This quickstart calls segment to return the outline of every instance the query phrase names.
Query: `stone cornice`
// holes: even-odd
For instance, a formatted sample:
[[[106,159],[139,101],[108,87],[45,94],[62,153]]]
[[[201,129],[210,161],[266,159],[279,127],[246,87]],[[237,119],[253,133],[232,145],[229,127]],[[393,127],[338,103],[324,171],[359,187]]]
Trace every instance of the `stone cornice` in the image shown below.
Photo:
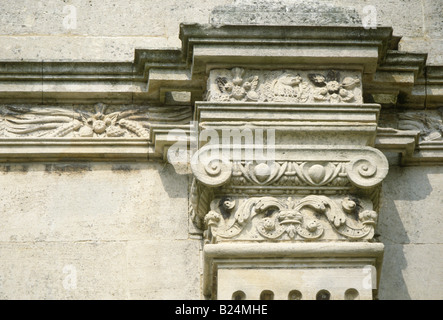
[[[443,74],[439,66],[425,66],[427,54],[407,53],[396,50],[391,28],[366,29],[354,26],[293,26],[227,25],[223,26],[183,24],[180,28],[181,49],[154,49],[150,50],[136,49],[133,62],[42,61],[1,61],[0,66],[0,98],[3,102],[28,103],[90,103],[99,102],[120,103],[165,102],[165,94],[169,91],[183,91],[191,93],[190,103],[201,98],[206,88],[205,73],[216,64],[228,68],[238,65],[263,68],[263,61],[269,69],[314,65],[318,66],[323,61],[330,67],[350,67],[365,70],[364,93],[366,100],[384,104],[398,104],[406,107],[419,108],[438,106],[443,101],[442,84]],[[342,51],[340,57],[334,54],[334,47]],[[254,50],[255,54],[251,56],[249,50]],[[392,97],[385,103],[386,96]]]
[[[40,61],[0,61],[0,100],[2,104],[58,105],[63,104],[93,104],[98,102],[114,104],[169,106],[187,106],[191,109],[199,105],[196,101],[203,100],[208,89],[208,78],[210,70],[225,68],[229,69],[239,66],[253,70],[305,70],[317,70],[323,74],[331,68],[338,70],[354,70],[361,73],[361,86],[363,103],[381,104],[383,110],[393,106],[429,110],[443,105],[443,66],[426,66],[426,54],[397,51],[398,37],[392,36],[392,27],[365,28],[358,26],[205,25],[181,24],[180,29],[181,49],[135,49],[134,62]],[[368,140],[368,146],[376,142],[376,147],[389,152],[399,152],[403,154],[401,164],[429,164],[441,163],[441,147],[439,141],[419,142],[407,133],[379,131]],[[152,125],[145,156],[139,155],[140,148],[134,151],[134,158],[164,159],[168,147],[175,142],[168,139],[168,130],[179,129],[189,133],[189,127],[182,122],[171,121]],[[351,107],[336,104],[331,108],[326,104],[317,107],[325,109],[327,113],[340,112],[354,112]],[[7,143],[8,137],[2,137],[3,148],[12,148],[8,161],[18,158],[12,155],[21,153],[13,148],[15,136]],[[97,157],[91,155],[90,159],[102,159],[102,152],[97,149]],[[175,99],[174,92],[185,93],[183,98]],[[281,107],[270,107],[282,113],[285,109],[283,103]],[[197,115],[209,105],[200,104]],[[365,113],[361,110],[354,110],[359,117]],[[248,102],[239,102],[244,106],[246,111]],[[51,159],[58,159],[58,156],[47,155]],[[204,119],[209,126],[211,119]],[[29,145],[34,143],[32,136]],[[28,137],[19,137],[26,141]]]
[[[94,105],[58,105],[54,106],[22,105],[12,105],[0,106],[0,161],[14,162],[21,161],[60,161],[64,160],[81,161],[130,161],[165,160],[167,148],[182,138],[173,132],[178,130],[183,135],[189,135],[190,128],[189,124],[192,118],[192,111],[189,106],[129,105],[113,105],[98,104]]]

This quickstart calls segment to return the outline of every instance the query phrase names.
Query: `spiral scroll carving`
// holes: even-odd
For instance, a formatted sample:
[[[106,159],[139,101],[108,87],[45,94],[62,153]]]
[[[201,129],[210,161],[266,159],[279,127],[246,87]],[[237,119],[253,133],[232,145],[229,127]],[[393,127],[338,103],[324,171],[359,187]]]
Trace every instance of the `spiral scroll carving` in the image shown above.
[[[213,152],[216,150],[216,146],[212,146],[207,148],[204,147],[197,152],[193,157],[191,161],[191,168],[195,178],[205,185],[211,187],[216,187],[220,186],[224,184],[230,179],[232,172],[232,165],[231,161],[218,152]]]
[[[349,179],[352,183],[358,187],[363,188],[370,188],[375,186],[382,182],[382,181],[386,176],[388,172],[388,163],[386,159],[383,154],[379,154],[377,158],[373,157],[369,157],[363,158],[361,157],[355,158],[348,163],[347,168],[347,174]]]

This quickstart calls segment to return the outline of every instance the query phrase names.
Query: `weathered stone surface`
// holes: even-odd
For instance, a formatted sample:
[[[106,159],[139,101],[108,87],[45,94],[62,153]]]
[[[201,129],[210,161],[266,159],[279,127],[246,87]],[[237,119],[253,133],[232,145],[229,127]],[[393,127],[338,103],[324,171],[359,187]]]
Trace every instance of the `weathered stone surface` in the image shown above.
[[[0,243],[0,298],[9,300],[34,299],[87,299],[200,299],[199,272],[199,241],[152,240],[150,241],[45,241],[29,242],[13,241]]]
[[[442,260],[443,252],[441,244],[394,244],[390,243],[385,246],[385,252],[383,265],[380,282],[379,295],[379,300],[441,300],[443,296],[443,290],[441,284],[441,280],[443,276]]]
[[[200,240],[188,240],[188,223],[187,176],[177,176],[171,166],[154,163],[135,164],[125,163],[92,163],[73,164],[52,163],[48,164],[31,164],[1,165],[0,244],[0,298],[5,299],[200,299],[199,260]]]
[[[443,65],[443,57],[441,53],[443,46],[443,39],[428,39],[430,38],[417,39],[405,38],[399,43],[399,49],[403,51],[417,52],[428,53],[428,57],[427,62],[428,65]]]
[[[443,242],[441,230],[442,218],[440,214],[443,203],[443,186],[442,182],[443,172],[443,167],[402,167],[392,166],[383,186],[381,213],[377,232],[380,234],[380,240],[387,244],[437,244]],[[440,264],[443,264],[443,258],[440,258]]]
[[[358,12],[350,8],[343,8],[332,5],[332,1],[322,1],[321,3],[317,1],[306,1],[304,2],[282,1],[250,0],[248,1],[236,1],[231,5],[219,6],[214,9],[210,16],[210,23],[215,24],[239,24],[284,25],[361,25],[361,20]]]
[[[12,35],[8,36],[0,36],[0,41],[2,45],[0,52],[2,60],[13,60],[17,59],[30,60],[69,60],[78,61],[82,60],[87,61],[133,61],[134,57],[134,48],[170,47],[179,46],[179,40],[174,38],[170,40],[162,37],[136,37],[132,36],[120,37],[117,36],[113,37],[100,36],[95,37],[89,36],[73,36],[59,35],[55,36],[31,35]]]
[[[426,36],[432,39],[438,39],[443,40],[443,5],[441,1],[437,0],[423,0],[424,22],[424,31]]]
[[[1,192],[0,240],[5,241],[113,241],[163,239],[187,239],[188,208],[187,195],[188,182],[186,176],[175,176],[175,172],[171,165],[166,166],[156,163],[134,164],[120,163],[98,164],[84,163],[57,163],[55,164],[2,164],[0,178],[2,187]]]
[[[128,299],[170,299],[193,300],[202,298],[200,284],[200,266],[201,262],[200,249],[201,244],[199,240],[184,240],[176,241],[153,240],[151,241],[132,241],[128,243],[128,249],[127,256],[128,262],[127,266],[128,276]]]
[[[393,26],[394,34],[398,36],[413,37],[423,37],[424,33],[423,26],[424,19],[426,19],[424,14],[421,0],[376,0],[366,1],[362,0],[358,1],[348,0],[335,0],[334,3],[339,6],[349,6],[354,8],[361,16],[363,21],[374,11],[370,10],[374,7],[377,25],[389,25]]]
[[[442,183],[443,171],[442,167],[404,167],[390,167],[390,172],[384,183],[381,210],[377,233],[380,234],[380,240],[386,245],[380,282],[379,299],[441,299],[443,295],[441,284],[443,265],[443,256],[441,227],[442,223],[441,210],[443,203],[443,187]]]
[[[292,1],[257,1],[259,3],[229,0],[187,1],[170,0],[159,2],[147,2],[142,0],[122,1],[99,1],[93,0],[86,3],[79,1],[62,2],[57,0],[43,1],[20,0],[9,3],[0,14],[1,27],[0,50],[2,59],[62,60],[66,59],[107,60],[132,61],[134,48],[165,47],[180,47],[177,21],[190,23],[227,22],[243,21],[250,23],[287,23],[314,22],[358,23],[365,15],[363,8],[369,5],[375,6],[377,13],[377,22],[384,25],[392,25],[396,35],[413,38],[412,43],[417,42],[416,48],[436,48],[430,56],[430,61],[438,60],[438,50],[441,46],[436,39],[441,39],[441,3],[437,0],[389,0],[376,0],[369,3],[364,0],[334,0],[322,1],[314,0],[301,3]],[[76,11],[77,17],[75,28],[70,27],[69,18],[73,7]],[[291,10],[303,8],[308,12],[296,15]],[[420,43],[426,33],[433,40]],[[245,10],[248,6],[255,9],[244,15]],[[277,9],[285,9],[283,14],[278,13]],[[223,16],[223,9],[228,15]]]
[[[372,298],[372,289],[365,286],[366,266],[382,274],[378,295],[382,299],[442,299],[442,273],[441,224],[443,160],[442,125],[439,109],[443,96],[441,67],[426,67],[426,54],[400,52],[396,49],[429,52],[428,64],[441,63],[441,3],[435,0],[338,0],[297,2],[288,0],[208,1],[169,0],[152,3],[140,0],[122,1],[43,1],[17,0],[0,13],[0,59],[12,61],[0,63],[0,94],[5,103],[36,103],[14,110],[1,106],[0,131],[0,299],[193,299],[217,297],[217,268],[230,268],[229,273],[218,272],[220,297],[229,299],[237,284],[256,291],[248,296],[258,299],[261,286],[278,284],[275,299],[289,298],[291,289],[281,274],[296,280],[306,298],[315,299],[318,289],[333,282],[332,297],[343,299],[346,287],[357,288],[363,298]],[[180,134],[168,135],[173,127],[188,135],[191,108],[200,124],[197,130],[243,128],[276,129],[277,161],[272,165],[235,159],[228,146],[229,159],[202,157],[190,166],[193,173],[149,160],[166,158],[168,148]],[[374,145],[387,153],[409,158],[392,163],[421,165],[413,168],[393,167],[388,177],[388,160]],[[395,124],[377,128],[380,111],[388,106],[396,113]],[[399,112],[399,105],[423,110],[424,114]],[[114,104],[108,111],[90,106],[97,102]],[[140,112],[133,104],[138,102],[157,107]],[[366,30],[368,22],[394,26]],[[165,104],[187,106],[186,111],[172,111]],[[198,156],[212,149],[199,146]],[[119,103],[131,105],[124,112]],[[67,107],[68,103],[89,104]],[[149,117],[157,119],[156,128]]]
[[[0,299],[16,300],[29,299],[127,299],[127,244],[119,241],[112,242],[90,241],[92,242],[36,241],[29,242],[13,241],[8,242],[2,241],[0,245]]]

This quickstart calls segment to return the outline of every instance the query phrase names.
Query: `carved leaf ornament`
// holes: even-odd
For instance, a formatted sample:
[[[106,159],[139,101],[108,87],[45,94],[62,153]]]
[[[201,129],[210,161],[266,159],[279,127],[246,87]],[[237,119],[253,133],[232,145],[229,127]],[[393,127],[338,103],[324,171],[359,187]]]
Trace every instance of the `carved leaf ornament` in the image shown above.
[[[148,121],[149,117],[141,112],[137,109],[131,109],[109,113],[106,113],[107,105],[101,104],[96,104],[94,112],[83,110],[77,110],[47,107],[45,108],[40,107],[8,106],[5,118],[5,132],[19,136],[24,136],[29,135],[38,137],[126,137],[124,136],[149,138],[150,134]]]
[[[253,219],[260,219],[255,225],[256,230],[262,238],[272,240],[282,240],[284,236],[295,241],[299,237],[305,240],[313,240],[320,239],[324,233],[325,227],[320,219],[314,217],[319,216],[325,216],[330,226],[340,235],[352,240],[357,240],[373,235],[375,225],[378,217],[376,211],[360,209],[355,200],[348,197],[343,198],[340,205],[326,196],[311,195],[297,201],[290,198],[286,200],[269,197],[251,198],[246,200],[235,210],[234,200],[229,199],[230,208],[224,207],[228,212],[235,211],[233,220],[229,222],[218,212],[211,210],[205,217],[205,225],[208,230],[207,236],[229,239],[233,239],[251,228]],[[357,220],[354,218],[357,213]]]

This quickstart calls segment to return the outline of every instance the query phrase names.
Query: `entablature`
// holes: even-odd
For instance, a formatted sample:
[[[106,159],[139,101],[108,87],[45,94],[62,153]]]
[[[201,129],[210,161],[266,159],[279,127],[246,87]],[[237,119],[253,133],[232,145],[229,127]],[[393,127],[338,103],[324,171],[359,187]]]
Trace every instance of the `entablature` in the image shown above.
[[[253,104],[250,125],[260,122],[260,113],[267,108],[269,112],[276,112],[282,117],[287,116],[285,104],[305,104],[296,111],[293,107],[289,112],[293,118],[310,104],[323,103],[310,123],[306,117],[303,122],[291,121],[291,127],[307,128],[320,124],[321,114],[346,113],[341,125],[344,129],[352,111],[360,120],[358,125],[367,126],[369,119],[363,108],[351,111],[351,105],[360,103],[381,105],[381,112],[402,109],[430,111],[443,105],[443,66],[426,66],[426,54],[397,51],[398,37],[393,36],[391,27],[364,28],[360,26],[257,25],[181,24],[180,29],[181,49],[135,49],[134,62],[40,61],[4,61],[0,63],[0,98],[4,107],[26,105],[33,112],[38,109],[44,110],[65,105],[73,105],[77,108],[90,108],[95,104],[105,104],[125,109],[131,104],[137,109],[149,106],[164,108],[165,114],[172,109],[188,108],[189,115],[195,109],[198,117],[207,113],[208,108],[219,107],[234,117],[237,111],[222,104],[230,99],[242,104],[242,111],[247,112],[247,104]],[[390,133],[381,128],[367,141],[367,145],[375,144],[381,150],[403,154],[400,164],[440,163],[442,146],[435,132],[432,139],[398,139],[404,129],[392,124]],[[192,143],[190,115],[184,120],[173,110],[166,121],[145,121],[145,129],[150,127],[148,135],[133,137],[139,139],[147,139],[146,156],[133,155],[141,159],[166,159],[167,148],[175,142],[167,132],[175,128],[185,133],[188,143]],[[18,133],[16,135],[2,134],[1,139],[31,139],[26,143],[33,145],[32,139],[44,136]],[[242,73],[241,84],[233,85],[233,71]],[[82,125],[74,121],[69,124],[79,136]],[[210,121],[221,121],[216,117],[211,120],[203,117],[204,125],[211,126]],[[330,130],[340,130],[340,122],[335,121]],[[11,126],[10,120],[3,116],[3,125]],[[113,139],[123,136],[116,131]],[[3,146],[14,146],[12,140]],[[5,152],[5,157],[16,152]],[[98,139],[111,138],[104,135]],[[377,126],[378,112],[376,122],[370,125]],[[415,143],[414,152],[410,147]],[[26,124],[20,124],[27,130]]]

